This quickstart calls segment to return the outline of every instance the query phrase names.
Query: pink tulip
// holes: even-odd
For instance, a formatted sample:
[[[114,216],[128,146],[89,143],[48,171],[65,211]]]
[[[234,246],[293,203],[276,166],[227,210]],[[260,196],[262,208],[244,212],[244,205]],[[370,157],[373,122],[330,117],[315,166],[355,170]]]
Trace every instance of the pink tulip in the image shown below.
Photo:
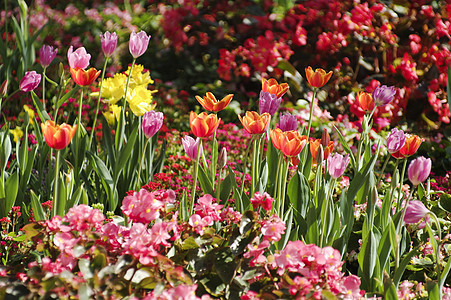
[[[34,90],[39,84],[41,80],[41,75],[36,73],[35,71],[28,71],[21,80],[19,86],[21,91],[26,92],[28,92]]]
[[[58,48],[55,49],[51,46],[47,45],[43,45],[40,50],[40,63],[43,68],[45,68],[49,66],[55,57],[58,51]]]
[[[85,48],[83,47],[78,48],[77,50],[73,51],[73,46],[71,46],[68,51],[68,59],[70,68],[75,69],[77,68],[84,69],[88,66],[90,61],[91,55],[87,53]]]
[[[162,112],[156,112],[153,110],[145,113],[143,117],[142,124],[142,129],[144,134],[148,139],[154,136],[160,129],[163,123],[164,116]]]
[[[415,200],[411,200],[406,208],[406,209],[404,217],[404,222],[407,224],[413,224],[417,223],[422,219],[426,217],[426,219],[429,219],[428,216],[429,211],[424,205],[421,201]]]
[[[148,47],[149,41],[151,37],[150,34],[148,37],[147,34],[143,31],[138,32],[140,33],[136,33],[133,31],[130,36],[129,47],[130,52],[135,59],[141,56],[146,51]]]
[[[332,178],[336,179],[343,175],[344,172],[350,161],[350,157],[347,153],[343,158],[343,156],[339,154],[335,154],[328,157],[327,161],[328,165],[328,171]]]
[[[406,136],[404,132],[401,130],[396,129],[398,128],[393,128],[390,133],[387,137],[386,144],[387,142],[387,149],[389,153],[394,153],[400,150],[404,145],[406,140]]]
[[[100,34],[102,51],[106,57],[110,57],[115,50],[117,46],[117,44],[118,38],[116,33],[115,32],[111,33],[107,31],[103,34]]]
[[[408,175],[409,179],[415,187],[416,186],[418,185],[422,182],[426,180],[430,173],[432,164],[431,159],[427,159],[424,157],[418,157],[417,159],[413,160],[410,164],[408,168]]]
[[[188,157],[192,160],[194,161],[197,159],[197,155],[199,143],[200,139],[198,137],[196,140],[190,136],[184,136],[186,137],[182,138],[182,144]],[[200,155],[202,153],[202,149],[201,148],[201,152]]]

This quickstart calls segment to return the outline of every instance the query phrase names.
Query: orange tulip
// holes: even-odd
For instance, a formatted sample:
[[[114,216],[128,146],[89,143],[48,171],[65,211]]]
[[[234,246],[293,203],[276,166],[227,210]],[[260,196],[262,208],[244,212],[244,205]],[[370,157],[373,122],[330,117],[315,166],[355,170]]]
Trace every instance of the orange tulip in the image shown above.
[[[307,140],[306,136],[301,136],[299,132],[294,130],[290,131],[287,131],[283,133],[283,138],[281,138],[280,142],[281,150],[285,156],[291,157],[296,156],[300,153],[306,144]]]
[[[222,100],[218,101],[215,97],[211,92],[207,92],[206,94],[207,95],[202,98],[199,96],[194,96],[197,100],[202,106],[205,109],[212,112],[217,112],[222,110],[228,106],[233,97],[233,94],[230,94],[224,97]]]
[[[290,86],[286,83],[278,84],[278,83],[275,79],[271,78],[272,79],[267,80],[264,78],[262,78],[262,92],[268,92],[271,94],[275,94],[277,98],[279,98],[283,96],[288,90]]]
[[[264,113],[261,115],[254,111],[247,111],[244,117],[238,116],[242,124],[248,133],[253,134],[261,134],[264,132],[268,129],[271,117],[269,113]]]
[[[271,130],[270,134],[271,140],[275,148],[279,150],[281,149],[281,139],[282,139],[284,135],[282,130],[279,128],[275,128],[277,129]]]
[[[190,126],[192,131],[194,135],[200,138],[210,137],[219,126],[220,119],[218,119],[216,114],[208,114],[204,112],[198,115],[195,112],[191,111],[190,116]]]
[[[310,143],[310,151],[313,158],[313,163],[315,164],[317,163],[316,159],[318,152],[319,146],[322,144],[321,139],[316,139],[315,141],[311,142]],[[329,141],[327,146],[324,148],[323,149],[323,159],[327,159],[329,155],[333,150],[334,146],[334,142],[333,141]]]
[[[415,154],[418,149],[423,141],[423,139],[416,135],[409,135],[406,139],[404,146],[398,151],[392,154],[393,157],[399,159],[405,158]]]
[[[70,71],[72,78],[76,84],[82,86],[86,86],[92,84],[97,78],[100,74],[101,73],[100,69],[98,72],[95,68],[90,68],[89,70],[85,70],[80,68],[70,68]]]
[[[77,125],[73,126],[73,127],[65,123],[58,125],[54,121],[48,120],[44,123],[41,123],[41,127],[45,140],[49,147],[58,150],[62,150],[68,145],[75,134]]]
[[[309,67],[305,69],[307,79],[309,83],[312,87],[320,88],[324,86],[329,80],[332,75],[332,70],[328,73],[324,70],[320,68],[318,68],[314,72],[310,66]]]
[[[365,111],[371,111],[373,110],[375,105],[373,101],[372,95],[370,93],[362,92],[358,92],[356,97],[358,101],[360,108]]]

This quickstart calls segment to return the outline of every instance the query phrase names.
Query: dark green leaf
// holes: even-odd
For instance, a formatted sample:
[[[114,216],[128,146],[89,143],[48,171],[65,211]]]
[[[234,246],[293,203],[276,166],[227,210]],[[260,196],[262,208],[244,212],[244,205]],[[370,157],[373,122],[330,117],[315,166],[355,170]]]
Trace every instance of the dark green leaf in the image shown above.
[[[33,190],[30,191],[31,201],[31,205],[32,207],[35,220],[38,221],[45,220],[45,214],[44,210],[40,201],[40,195],[39,197],[35,194]]]
[[[198,177],[200,185],[204,194],[208,194],[213,195],[214,193],[212,184],[210,179],[207,175],[205,170],[204,170],[202,166],[199,165],[199,168]]]

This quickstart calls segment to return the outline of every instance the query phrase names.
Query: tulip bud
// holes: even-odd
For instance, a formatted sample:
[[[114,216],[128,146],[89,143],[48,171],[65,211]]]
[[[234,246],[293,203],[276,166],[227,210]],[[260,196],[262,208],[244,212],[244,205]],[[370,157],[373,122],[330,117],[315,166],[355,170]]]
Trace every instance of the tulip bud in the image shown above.
[[[330,140],[330,137],[326,128],[324,128],[321,139],[321,143],[322,147],[326,148],[329,144]]]
[[[317,154],[315,159],[319,166],[321,164],[324,158],[324,153],[323,146],[320,144],[318,148]]]
[[[0,98],[2,98],[6,96],[7,95],[8,85],[8,81],[7,79],[1,84],[0,89]]]
[[[395,190],[398,184],[399,178],[400,174],[399,176],[399,171],[400,170],[396,169],[392,178],[391,185],[391,189]]]
[[[227,159],[228,161],[227,155],[227,151],[225,147],[224,146],[221,150],[221,151],[218,158],[218,166],[220,169],[224,168],[227,164]]]
[[[64,73],[64,66],[62,62],[60,62],[59,65],[58,70],[58,74],[59,78],[63,78],[62,77]]]
[[[42,76],[34,71],[27,71],[24,76],[21,80],[19,86],[20,90],[24,92],[29,92],[33,90],[38,86],[41,81]]]

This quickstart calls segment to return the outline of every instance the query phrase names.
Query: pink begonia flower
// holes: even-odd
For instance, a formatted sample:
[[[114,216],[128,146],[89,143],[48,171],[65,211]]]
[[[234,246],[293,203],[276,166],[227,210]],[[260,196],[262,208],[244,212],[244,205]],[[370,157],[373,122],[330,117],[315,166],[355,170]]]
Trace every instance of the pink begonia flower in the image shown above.
[[[202,217],[208,216],[212,217],[214,221],[221,221],[220,213],[222,208],[225,206],[215,203],[215,198],[208,194],[206,194],[198,199],[196,204],[194,207],[194,211]]]
[[[71,46],[68,51],[68,55],[67,53],[70,68],[74,69],[81,68],[79,69],[84,69],[88,66],[90,61],[91,55],[87,53],[85,48],[81,47],[73,51],[73,46]]]
[[[140,33],[135,33],[135,31],[133,31],[130,36],[129,47],[130,52],[135,59],[141,56],[147,50],[149,42],[151,35],[147,36],[146,32],[142,31],[138,32]]]
[[[416,186],[418,185],[427,179],[430,173],[431,169],[432,163],[430,158],[426,159],[425,157],[421,156],[411,162],[408,168],[408,176],[413,185]]]
[[[35,89],[40,84],[42,75],[35,72],[37,71],[27,71],[24,76],[21,80],[19,86],[20,90],[24,92],[29,92]]]
[[[47,45],[43,45],[40,50],[40,63],[43,68],[45,68],[49,66],[57,54],[58,48],[55,49],[51,46]]]
[[[413,200],[409,202],[405,212],[404,218],[404,222],[407,224],[413,224],[417,223],[426,217],[426,222],[429,218],[427,217],[429,217],[428,213],[430,212],[421,201],[415,200]]]
[[[168,247],[172,245],[166,241],[171,238],[171,235],[167,232],[168,227],[166,222],[157,222],[151,227],[150,232],[150,234],[152,238],[152,243],[155,245],[160,245],[166,247]]]
[[[156,112],[152,110],[147,112],[143,115],[142,122],[142,130],[145,136],[149,139],[155,135],[160,129],[162,127],[163,123],[164,116],[162,112]]]
[[[280,240],[281,236],[285,231],[286,227],[284,222],[276,215],[272,215],[269,220],[264,220],[262,223],[261,231],[265,239],[271,240],[272,241],[276,241]]]
[[[132,221],[136,222],[149,223],[156,219],[160,216],[159,210],[164,207],[164,203],[156,198],[154,192],[150,192],[142,188],[139,192],[134,192],[133,195],[129,195],[124,198],[122,204],[121,209],[125,215],[127,215]]]
[[[59,232],[55,234],[53,242],[60,250],[60,251],[65,252],[69,255],[73,256],[73,249],[80,239],[81,238],[75,238],[75,236],[71,233]]]
[[[195,295],[195,292],[197,288],[196,284],[190,286],[181,284],[174,288],[164,290],[158,297],[152,299],[165,299],[184,300],[193,300],[202,299]]]
[[[252,267],[256,265],[262,265],[266,263],[267,259],[265,255],[263,255],[266,249],[270,248],[270,244],[269,240],[264,240],[256,245],[250,244],[247,247],[249,252],[245,252],[243,256],[246,258],[252,258],[248,264]]]
[[[200,215],[196,214],[193,214],[189,219],[189,223],[199,235],[203,235],[204,231],[204,229],[208,226],[214,225],[213,224],[214,222],[212,217],[208,216],[203,217],[203,219]]]
[[[118,37],[116,33],[115,32],[111,33],[108,31],[103,34],[100,34],[102,51],[106,57],[110,57],[113,53],[115,50],[117,46]]]
[[[404,145],[406,140],[406,136],[404,132],[401,130],[396,129],[398,128],[393,128],[390,133],[387,137],[386,141],[388,153],[394,153],[400,150]]]
[[[254,209],[261,207],[266,210],[269,211],[272,209],[272,204],[274,200],[269,194],[265,192],[266,193],[261,194],[260,192],[256,192],[254,196],[250,200],[252,205]]]
[[[80,204],[69,209],[68,213],[63,217],[62,221],[68,223],[72,230],[77,231],[81,233],[86,231],[90,231],[94,228],[95,229],[99,229],[103,224],[105,217],[101,211],[88,206],[84,204]]]
[[[221,221],[224,221],[230,224],[231,223],[238,224],[241,220],[242,216],[240,212],[235,211],[232,207],[228,206],[227,208],[222,209],[220,215]]]
[[[350,161],[350,157],[347,153],[343,158],[343,156],[337,153],[329,156],[327,160],[328,166],[328,171],[332,178],[336,179],[340,177],[344,172]]]
[[[360,288],[361,281],[359,277],[355,275],[350,275],[345,278],[343,282],[343,286],[346,290],[346,294],[345,292],[346,298],[344,299],[355,299],[360,299],[361,295],[362,296]]]
[[[197,159],[198,151],[199,146],[200,138],[197,138],[195,139],[188,135],[183,138],[182,139],[182,144],[185,151],[187,155],[190,159],[194,161]],[[200,156],[202,153],[202,148],[200,148]]]

